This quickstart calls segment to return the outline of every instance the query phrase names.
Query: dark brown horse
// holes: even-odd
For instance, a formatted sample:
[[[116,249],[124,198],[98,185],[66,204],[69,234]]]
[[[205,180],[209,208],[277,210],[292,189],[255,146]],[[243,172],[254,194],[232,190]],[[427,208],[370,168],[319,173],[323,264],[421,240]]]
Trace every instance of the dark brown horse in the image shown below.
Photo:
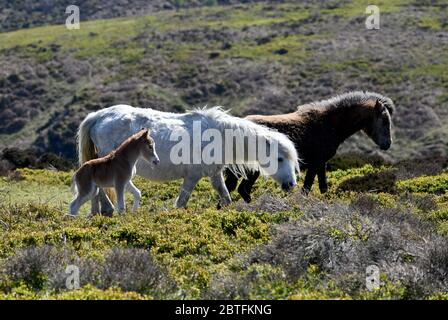
[[[365,132],[382,150],[387,150],[391,145],[391,116],[394,109],[394,105],[391,99],[377,93],[356,91],[336,96],[330,99],[303,105],[298,107],[296,112],[278,115],[250,115],[245,118],[260,124],[276,129],[280,132],[285,134],[293,141],[301,159],[301,164],[307,168],[303,190],[306,194],[310,191],[316,175],[318,176],[319,188],[322,193],[326,192],[328,188],[326,177],[326,162],[334,156],[339,146],[350,136],[361,130]],[[247,203],[251,201],[251,190],[259,175],[259,172],[253,172],[244,179],[238,188],[238,192]],[[236,189],[238,182],[238,177],[227,171],[226,186],[230,192]]]

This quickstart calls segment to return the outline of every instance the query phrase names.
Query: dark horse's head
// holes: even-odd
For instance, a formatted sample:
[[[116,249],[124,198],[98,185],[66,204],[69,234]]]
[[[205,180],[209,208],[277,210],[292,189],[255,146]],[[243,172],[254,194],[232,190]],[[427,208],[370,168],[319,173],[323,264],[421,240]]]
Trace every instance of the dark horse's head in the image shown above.
[[[377,98],[373,110],[373,116],[366,127],[362,130],[383,150],[388,150],[390,147],[392,142],[391,131],[391,127],[392,123],[391,116],[393,112],[394,107],[392,101],[386,97],[385,99]]]

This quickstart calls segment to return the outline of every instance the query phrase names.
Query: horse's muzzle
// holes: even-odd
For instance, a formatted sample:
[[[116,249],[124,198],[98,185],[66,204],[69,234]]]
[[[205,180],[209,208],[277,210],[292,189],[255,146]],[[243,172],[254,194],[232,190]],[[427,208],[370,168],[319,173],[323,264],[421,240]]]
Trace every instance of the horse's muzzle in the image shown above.
[[[160,161],[159,159],[155,159],[154,161],[153,159],[153,164],[156,165],[157,165],[161,162]]]
[[[282,190],[285,191],[289,191],[293,189],[296,185],[296,183],[291,181],[290,182],[284,183],[281,185]]]
[[[383,143],[380,145],[380,149],[383,150],[388,150],[390,148],[391,144],[391,142],[386,142],[388,143]]]

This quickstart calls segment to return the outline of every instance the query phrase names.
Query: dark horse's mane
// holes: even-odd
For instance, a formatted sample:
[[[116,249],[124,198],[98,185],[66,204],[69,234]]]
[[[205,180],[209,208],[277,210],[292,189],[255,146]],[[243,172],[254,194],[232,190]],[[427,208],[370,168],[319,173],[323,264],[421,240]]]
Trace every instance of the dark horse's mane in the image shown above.
[[[310,103],[302,106],[298,106],[298,110],[305,108],[331,110],[338,108],[345,108],[350,107],[354,105],[363,103],[373,99],[378,100],[386,107],[391,115],[393,114],[395,107],[393,101],[389,98],[382,95],[378,93],[365,91],[354,91],[335,96],[328,99]]]

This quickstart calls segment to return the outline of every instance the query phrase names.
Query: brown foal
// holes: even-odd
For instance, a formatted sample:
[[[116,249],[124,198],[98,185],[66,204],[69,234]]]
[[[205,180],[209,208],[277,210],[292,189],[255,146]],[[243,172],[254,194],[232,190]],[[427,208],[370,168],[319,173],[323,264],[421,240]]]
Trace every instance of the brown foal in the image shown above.
[[[114,188],[117,195],[117,201],[118,211],[121,215],[125,210],[125,204],[124,193],[125,189],[133,194],[134,200],[132,211],[138,210],[141,196],[140,192],[131,181],[136,171],[135,166],[137,161],[141,158],[156,165],[160,162],[156,152],[154,140],[150,136],[149,129],[143,129],[127,139],[115,150],[104,157],[85,162],[75,173],[72,180],[72,187],[77,195],[70,205],[70,211],[69,215],[76,216],[80,207],[90,199],[92,203],[91,214],[96,214],[99,206],[98,201],[98,194],[99,188]]]

